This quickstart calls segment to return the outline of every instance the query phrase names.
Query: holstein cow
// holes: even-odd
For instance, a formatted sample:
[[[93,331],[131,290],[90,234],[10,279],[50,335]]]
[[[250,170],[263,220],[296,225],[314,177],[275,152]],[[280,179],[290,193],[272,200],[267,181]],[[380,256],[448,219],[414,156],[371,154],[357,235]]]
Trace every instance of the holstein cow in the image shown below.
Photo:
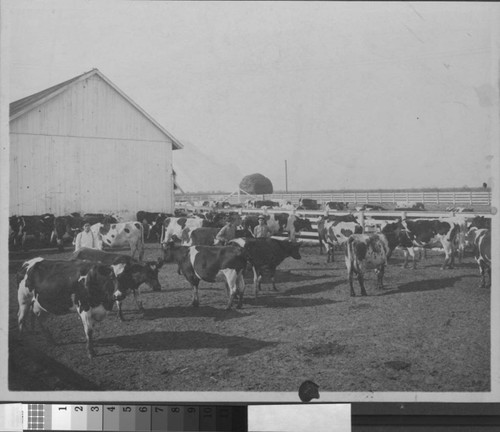
[[[225,277],[225,284],[228,297],[227,310],[231,308],[233,302],[237,297],[238,301],[237,308],[241,308],[242,304],[245,285],[244,283],[243,272],[246,266],[246,259],[243,251],[238,246],[184,246],[176,244],[172,241],[162,244],[164,261],[167,262],[176,262],[185,278],[190,283],[193,290],[192,306],[199,307],[199,302],[198,287],[201,280],[212,283],[216,281],[216,277],[219,272],[223,273]]]
[[[98,223],[91,226],[91,229],[98,241],[99,249],[103,250],[103,244],[110,248],[129,246],[131,250],[131,256],[134,257],[136,252],[138,253],[138,259],[142,261],[144,253],[144,238],[143,225],[139,222],[126,222],[107,224]]]
[[[468,229],[475,227],[478,229],[491,229],[491,219],[487,218],[483,216],[475,216],[471,221],[468,227]]]
[[[408,231],[414,245],[423,248],[431,248],[440,245],[443,247],[445,254],[445,260],[441,269],[449,268],[453,268],[454,264],[455,253],[457,249],[457,237],[460,231],[460,225],[450,218],[446,219],[442,219],[427,220],[414,220],[404,219],[402,222],[403,227]]]
[[[346,243],[345,254],[345,259],[349,281],[350,289],[350,296],[356,296],[353,286],[353,277],[355,273],[357,275],[362,297],[367,295],[364,284],[364,276],[367,266],[376,268],[377,276],[377,285],[378,289],[383,289],[383,278],[387,261],[387,255],[389,251],[389,247],[387,239],[383,234],[374,234],[370,235],[364,234],[353,234],[348,239]]]
[[[400,220],[383,225],[381,231],[387,239],[389,248],[387,255],[387,259],[388,261],[396,247],[400,247],[404,252],[404,262],[403,267],[406,268],[408,263],[408,255],[412,256],[413,268],[416,268],[414,245],[409,232],[405,230]]]
[[[275,235],[279,233],[288,232],[288,239],[294,241],[298,232],[304,231],[313,231],[310,220],[306,218],[297,217],[293,212],[292,214],[284,213],[276,213],[268,214],[264,213],[267,225],[271,231],[271,235]],[[258,215],[246,215],[243,219],[243,227],[249,230],[253,233],[254,228],[258,225]]]
[[[389,251],[387,254],[387,261],[392,255],[392,254],[397,247],[403,249],[404,255],[404,262],[403,266],[404,268],[408,267],[408,255],[412,256],[413,268],[416,268],[415,255],[415,251],[411,234],[403,226],[400,220],[383,225],[381,231],[387,239],[389,247]]]
[[[27,236],[33,236],[39,244],[42,240],[48,244],[50,241],[55,219],[53,214],[46,213],[38,216],[19,216],[17,221],[18,227],[18,238],[15,243],[20,243],[24,250],[26,248],[26,244]]]
[[[357,221],[356,217],[351,214],[346,215],[327,215],[320,218],[318,222],[317,227],[320,249],[320,253],[322,255],[324,244],[327,250],[327,262],[334,262],[334,249],[336,245],[343,245],[352,234],[360,234],[363,230],[361,225]]]
[[[82,227],[84,223],[89,223],[90,225],[94,225],[98,223],[106,224],[117,223],[118,219],[114,216],[109,214],[97,213],[85,213],[83,216],[83,222]]]
[[[159,241],[161,233],[161,229],[163,222],[167,217],[171,217],[172,214],[163,213],[159,212],[154,212],[138,211],[136,215],[136,219],[144,225],[146,229],[145,232],[145,237],[149,240],[152,236],[156,236]]]
[[[83,218],[77,213],[73,213],[66,216],[59,216],[54,219],[54,229],[52,235],[51,242],[55,241],[60,251],[64,251],[64,236],[67,236],[73,239],[82,229],[83,223],[84,225]]]
[[[280,240],[269,238],[249,238],[245,239],[234,239],[229,243],[239,245],[244,251],[248,261],[252,267],[254,275],[254,296],[257,297],[257,291],[261,291],[261,281],[264,273],[269,272],[273,290],[277,291],[275,280],[275,275],[276,269],[282,261],[288,257],[296,259],[301,259],[299,248],[301,244],[297,242],[291,242],[287,240]]]
[[[73,253],[71,260],[85,260],[106,265],[115,265],[124,264],[124,267],[115,267],[117,272],[115,275],[122,283],[125,294],[131,289],[137,306],[140,311],[144,310],[140,296],[140,286],[143,284],[147,285],[152,291],[161,291],[161,286],[158,279],[159,270],[163,264],[163,260],[145,262],[143,263],[137,261],[130,256],[126,255],[110,253],[99,250],[87,248],[83,248]],[[119,320],[123,320],[121,302],[117,303],[118,309]]]
[[[488,286],[491,286],[491,231],[488,229],[479,229],[476,227],[471,227],[467,235],[469,242],[473,245],[475,258],[480,270],[481,280],[481,288],[486,288],[486,273],[488,273],[489,281]]]
[[[182,231],[186,228],[192,230],[206,226],[207,222],[205,218],[195,217],[169,217],[164,220],[162,227],[162,231],[160,241],[160,243],[169,243],[172,239],[173,235],[180,239],[182,238]]]
[[[75,307],[81,318],[83,324],[87,342],[87,352],[91,359],[95,354],[92,341],[94,323],[103,319],[116,301],[122,301],[124,297],[119,281],[115,276],[113,266],[107,266],[79,260],[75,261],[51,260],[46,260],[42,258],[35,258],[24,263],[21,270],[18,274],[18,300],[19,304],[18,321],[20,333],[23,329],[23,324],[27,314],[31,311],[39,318],[40,326],[50,341],[53,342],[53,338],[43,322],[48,313],[59,315],[66,313]]]

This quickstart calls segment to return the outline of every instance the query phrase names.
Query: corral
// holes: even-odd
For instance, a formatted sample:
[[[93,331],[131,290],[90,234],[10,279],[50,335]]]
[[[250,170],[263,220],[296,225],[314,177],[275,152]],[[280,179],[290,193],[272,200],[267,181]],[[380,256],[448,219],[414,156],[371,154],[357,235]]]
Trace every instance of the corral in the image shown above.
[[[184,277],[177,275],[175,264],[166,264],[160,271],[161,292],[143,291],[144,314],[138,312],[132,297],[124,303],[125,323],[112,314],[98,326],[95,336],[97,356],[90,362],[85,355],[84,338],[77,314],[51,317],[48,324],[58,345],[48,345],[39,331],[27,333],[21,341],[16,328],[17,303],[15,273],[24,259],[35,256],[68,259],[70,252],[36,251],[12,255],[10,263],[9,295],[9,386],[11,390],[134,390],[193,391],[296,391],[303,380],[309,379],[319,384],[322,391],[486,392],[490,390],[490,289],[480,289],[477,265],[469,252],[462,264],[451,270],[440,270],[442,252],[432,251],[414,270],[401,268],[402,254],[396,251],[386,270],[385,290],[376,291],[374,271],[367,274],[368,297],[350,297],[343,255],[337,251],[334,263],[326,264],[326,255],[319,255],[317,245],[303,245],[299,262],[288,257],[278,269],[276,280],[279,292],[271,291],[270,284],[263,283],[263,292],[253,299],[251,272],[247,272],[245,297],[242,309],[226,311],[222,278],[215,284],[201,283],[199,308],[190,307],[191,291]],[[144,259],[157,259],[160,255],[160,245],[147,243]]]

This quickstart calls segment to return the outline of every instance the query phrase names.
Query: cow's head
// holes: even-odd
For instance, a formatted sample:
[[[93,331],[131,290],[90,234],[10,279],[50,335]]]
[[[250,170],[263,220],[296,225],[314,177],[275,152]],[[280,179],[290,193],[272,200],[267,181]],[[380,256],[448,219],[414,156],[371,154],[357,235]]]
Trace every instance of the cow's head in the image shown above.
[[[175,259],[175,254],[178,247],[181,243],[181,240],[175,235],[173,235],[169,241],[162,244],[162,251],[163,257],[162,261],[168,263],[172,263]]]
[[[300,251],[299,251],[301,244],[301,243],[294,241],[282,240],[284,241],[280,241],[280,243],[283,247],[288,255],[289,256],[293,258],[298,260],[301,259]]]
[[[113,269],[109,266],[98,264],[94,264],[89,270],[86,275],[82,276],[79,281],[79,284],[84,287],[83,295],[81,289],[75,298],[79,305],[79,309],[88,310],[92,306],[102,304],[106,310],[111,311],[115,302],[124,300],[126,296],[124,288],[120,283]]]
[[[135,287],[137,288],[143,283],[147,285],[153,291],[161,291],[161,286],[159,282],[158,277],[159,269],[163,266],[163,261],[160,257],[157,261],[151,261],[144,263],[137,263],[131,264],[127,270],[126,270],[134,282]],[[126,277],[124,275],[122,278]]]

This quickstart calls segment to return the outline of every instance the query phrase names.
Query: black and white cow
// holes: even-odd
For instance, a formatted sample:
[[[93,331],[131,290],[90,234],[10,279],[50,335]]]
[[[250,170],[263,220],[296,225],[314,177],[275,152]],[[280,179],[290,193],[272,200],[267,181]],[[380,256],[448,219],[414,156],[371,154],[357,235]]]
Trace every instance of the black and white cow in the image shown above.
[[[468,240],[473,246],[475,259],[479,267],[481,278],[481,287],[486,288],[486,273],[488,274],[489,280],[488,286],[491,286],[491,231],[485,228],[479,229],[475,226],[470,228],[468,234],[467,233]]]
[[[162,226],[162,230],[160,242],[163,243],[169,243],[172,239],[173,235],[179,239],[183,238],[182,237],[182,231],[188,227],[191,231],[197,228],[205,227],[207,225],[207,221],[205,218],[197,217],[170,217],[165,219]]]
[[[237,244],[244,250],[246,258],[252,267],[254,275],[254,296],[257,297],[257,291],[261,291],[261,281],[265,272],[269,273],[273,290],[277,291],[275,280],[275,275],[276,269],[287,257],[291,257],[297,260],[301,259],[300,251],[299,249],[301,244],[297,242],[291,242],[287,240],[280,240],[269,238],[241,238],[232,240],[229,244]]]
[[[85,260],[106,265],[116,265],[123,264],[125,266],[115,267],[116,272],[115,276],[121,280],[126,295],[130,289],[133,294],[137,306],[140,311],[144,311],[142,301],[140,298],[140,289],[141,285],[145,284],[153,291],[161,291],[161,286],[158,277],[159,270],[163,264],[163,260],[144,262],[140,262],[128,255],[116,254],[94,249],[87,248],[83,248],[73,253],[71,260]],[[118,313],[121,320],[123,320],[121,302],[118,302]]]
[[[199,302],[198,287],[201,280],[212,283],[216,281],[216,276],[220,271],[225,277],[226,292],[228,296],[227,311],[231,308],[233,302],[237,297],[238,301],[237,308],[241,308],[242,304],[245,285],[244,283],[243,272],[246,266],[246,258],[241,248],[234,246],[184,246],[176,244],[174,241],[162,244],[163,252],[163,257],[165,262],[176,262],[181,272],[190,284],[193,290],[192,306],[199,306]]]
[[[49,314],[61,315],[75,309],[79,314],[83,324],[87,342],[87,351],[90,358],[95,355],[92,338],[94,323],[102,320],[113,307],[113,303],[124,300],[125,295],[117,277],[116,279],[114,266],[108,266],[80,260],[71,261],[61,260],[46,260],[42,258],[35,258],[24,263],[17,276],[18,284],[18,301],[19,305],[18,318],[19,331],[22,332],[24,322],[28,314],[32,312],[38,317],[40,325],[49,340],[53,342],[53,338],[44,324],[44,318]]]
[[[348,214],[346,215],[330,215],[322,216],[318,221],[317,228],[321,255],[323,252],[323,247],[326,247],[327,251],[327,262],[334,261],[334,247],[343,245],[352,234],[359,234],[363,232],[363,228],[357,221],[356,217],[352,214]]]
[[[134,257],[137,251],[139,260],[142,261],[144,253],[144,235],[143,226],[140,222],[134,221],[136,222],[126,222],[107,224],[98,223],[91,226],[91,230],[97,238],[98,248],[102,250],[104,245],[110,248],[116,248],[125,246],[129,246],[131,250],[131,256]]]
[[[353,286],[353,277],[356,273],[360,287],[362,297],[367,295],[364,284],[364,276],[367,267],[374,267],[377,272],[377,285],[378,289],[383,289],[383,278],[387,261],[387,255],[389,251],[389,247],[387,239],[383,234],[353,234],[348,239],[345,245],[345,261],[349,280],[350,290],[350,296],[356,296]]]
[[[296,215],[292,212],[291,214],[285,213],[280,213],[264,214],[266,219],[266,223],[270,230],[272,236],[284,232],[288,232],[288,239],[293,242],[296,238],[297,233],[304,231],[313,231],[310,220],[306,218],[302,218]],[[243,227],[253,232],[258,223],[258,215],[245,215],[242,221]]]
[[[458,238],[461,229],[459,224],[452,218],[444,218],[440,219],[424,219],[412,220],[406,219],[402,220],[402,224],[405,230],[407,230],[414,246],[425,248],[431,248],[441,245],[445,253],[445,260],[441,268],[453,268],[455,255],[458,248]]]

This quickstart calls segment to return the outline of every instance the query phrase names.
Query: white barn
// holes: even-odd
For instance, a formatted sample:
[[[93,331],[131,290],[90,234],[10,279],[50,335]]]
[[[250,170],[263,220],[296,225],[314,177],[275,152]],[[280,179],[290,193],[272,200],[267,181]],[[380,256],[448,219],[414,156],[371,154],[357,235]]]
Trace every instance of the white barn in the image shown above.
[[[134,219],[138,210],[170,212],[174,211],[174,175],[172,167],[172,150],[181,149],[183,145],[168,132],[97,69],[93,70],[10,104],[10,215],[36,215],[50,212],[58,216],[73,212],[90,213],[116,213],[126,219]]]

